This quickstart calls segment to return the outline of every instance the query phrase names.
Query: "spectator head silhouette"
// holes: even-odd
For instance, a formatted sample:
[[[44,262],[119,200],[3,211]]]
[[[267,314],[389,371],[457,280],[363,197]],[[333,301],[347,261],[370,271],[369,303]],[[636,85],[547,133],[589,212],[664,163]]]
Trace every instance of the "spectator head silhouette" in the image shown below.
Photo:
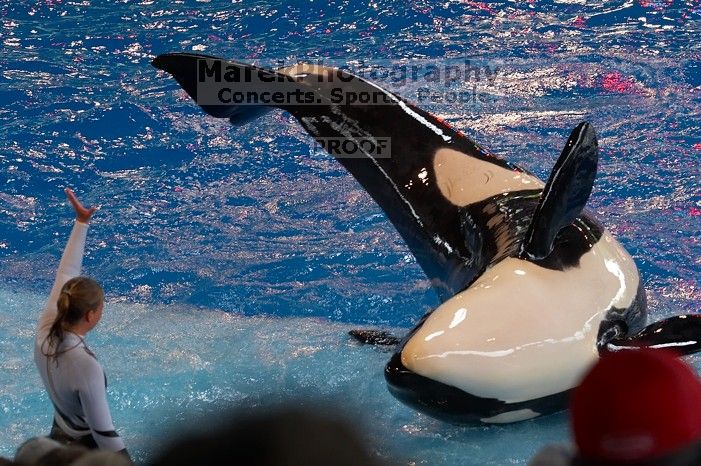
[[[308,409],[285,406],[237,415],[226,425],[213,431],[183,439],[175,443],[153,462],[151,466],[207,466],[219,464],[267,466],[350,466],[363,465],[372,466],[384,464],[370,453],[363,439],[345,419],[329,417]]]
[[[31,466],[38,462],[41,457],[53,450],[62,447],[60,443],[46,437],[34,437],[27,440],[17,448],[15,455],[15,463],[22,465]]]
[[[42,456],[37,462],[35,466],[71,466],[75,460],[86,454],[89,450],[82,446],[73,445],[71,446],[62,446],[59,448],[54,448]]]

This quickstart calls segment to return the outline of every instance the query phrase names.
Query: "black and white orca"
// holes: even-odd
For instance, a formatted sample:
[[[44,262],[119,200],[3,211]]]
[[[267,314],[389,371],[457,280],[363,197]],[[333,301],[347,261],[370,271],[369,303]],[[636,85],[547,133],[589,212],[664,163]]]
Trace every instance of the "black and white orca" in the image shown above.
[[[384,373],[391,393],[405,403],[432,416],[457,423],[502,423],[523,420],[564,409],[569,392],[602,352],[641,347],[673,347],[684,355],[701,350],[701,320],[698,315],[676,316],[646,327],[646,293],[633,259],[585,207],[594,182],[598,160],[597,134],[589,123],[580,123],[572,132],[546,184],[530,173],[496,156],[439,119],[398,96],[346,71],[313,65],[301,65],[272,70],[197,54],[171,53],[158,56],[152,65],[171,74],[206,113],[238,125],[259,117],[276,107],[288,112],[347,169],[381,207],[401,235],[437,291],[442,304],[424,316],[410,333],[399,341],[384,332],[355,332],[355,336],[368,342],[399,344]],[[230,105],[212,98],[222,86],[207,81],[219,68],[234,88],[306,96],[304,102],[293,99],[256,105]],[[329,140],[355,142],[356,153],[343,155],[329,149]],[[385,158],[366,148],[380,141],[390,140],[391,155]],[[341,96],[373,96],[372,103],[356,104]]]

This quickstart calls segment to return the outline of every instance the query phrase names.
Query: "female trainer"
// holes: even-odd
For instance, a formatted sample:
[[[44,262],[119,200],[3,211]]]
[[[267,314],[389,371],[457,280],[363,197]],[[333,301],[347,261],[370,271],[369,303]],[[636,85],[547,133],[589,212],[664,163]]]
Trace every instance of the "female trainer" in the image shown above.
[[[54,285],[44,309],[38,320],[34,354],[35,362],[54,407],[54,419],[50,437],[65,444],[80,444],[94,449],[98,448],[128,454],[123,441],[114,428],[106,396],[106,376],[95,356],[85,343],[85,336],[100,322],[104,305],[104,293],[98,282],[80,275],[88,224],[96,208],[85,208],[70,189],[66,189],[66,194],[76,214],[76,220],[58,268]]]

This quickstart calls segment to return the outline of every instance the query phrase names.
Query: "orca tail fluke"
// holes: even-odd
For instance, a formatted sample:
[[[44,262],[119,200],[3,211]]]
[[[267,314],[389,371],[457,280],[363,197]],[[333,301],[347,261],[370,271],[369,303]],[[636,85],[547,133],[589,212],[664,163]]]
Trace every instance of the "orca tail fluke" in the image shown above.
[[[487,255],[473,230],[478,227],[467,216],[465,202],[452,200],[444,193],[453,182],[439,183],[439,179],[449,179],[450,169],[436,163],[437,153],[443,149],[450,163],[475,165],[474,172],[483,171],[488,181],[493,170],[500,170],[508,180],[522,171],[511,164],[486,152],[471,140],[438,118],[374,84],[343,70],[312,64],[300,64],[274,69],[267,69],[244,63],[192,53],[167,53],[154,58],[153,66],[172,75],[193,100],[209,115],[230,120],[232,124],[239,125],[259,117],[274,108],[286,111],[296,119],[306,131],[350,173],[379,205],[405,241],[443,302],[465,288],[483,268]]]
[[[382,346],[393,346],[399,344],[400,339],[391,334],[390,332],[377,330],[365,330],[355,329],[348,332],[348,334],[361,343]]]
[[[667,348],[676,351],[682,355],[688,355],[701,351],[701,314],[675,316],[649,325],[639,332],[631,336],[620,338],[616,338],[608,342],[603,349],[604,352],[609,352],[640,348],[649,348],[660,349]]]
[[[192,99],[208,114],[217,118],[228,118],[232,125],[240,126],[266,114],[275,107],[248,103],[244,104],[231,103],[226,105],[210,103],[219,101],[211,95],[212,86],[202,86],[200,77],[215,73],[213,66],[222,66],[218,58],[205,55],[182,53],[166,53],[156,57],[151,64],[155,67],[171,74]],[[273,77],[278,77],[277,73],[248,65],[231,62],[238,67],[237,71],[247,70],[251,75],[261,75]],[[222,87],[223,92],[231,92]]]

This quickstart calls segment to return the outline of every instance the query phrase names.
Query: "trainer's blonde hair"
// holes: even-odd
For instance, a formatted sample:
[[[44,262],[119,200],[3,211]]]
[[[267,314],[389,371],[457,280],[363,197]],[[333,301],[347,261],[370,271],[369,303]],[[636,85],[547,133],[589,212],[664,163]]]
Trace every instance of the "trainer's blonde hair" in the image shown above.
[[[82,276],[69,279],[62,288],[57,301],[57,306],[58,312],[55,320],[51,327],[48,337],[49,343],[49,347],[59,343],[63,340],[65,328],[78,322],[90,311],[98,309],[104,300],[104,292],[102,288],[95,280]]]

